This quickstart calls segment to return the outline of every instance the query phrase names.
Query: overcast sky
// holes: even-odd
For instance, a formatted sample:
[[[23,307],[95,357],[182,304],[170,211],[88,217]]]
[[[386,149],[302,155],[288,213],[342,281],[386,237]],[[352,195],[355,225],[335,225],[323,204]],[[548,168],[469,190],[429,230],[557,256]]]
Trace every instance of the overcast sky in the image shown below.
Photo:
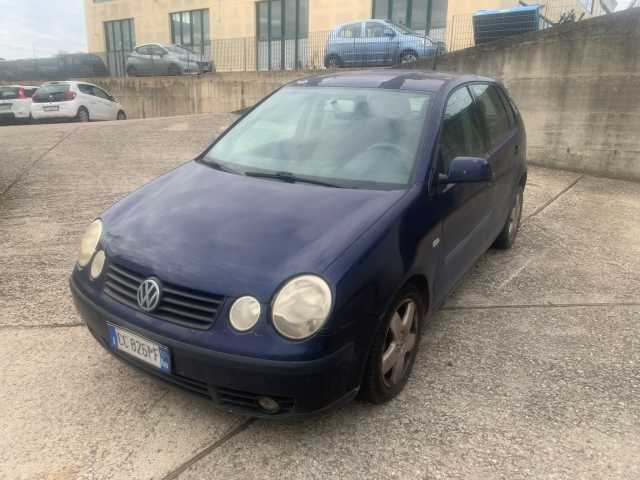
[[[0,0],[0,58],[11,59],[22,58],[43,57],[54,55],[61,51],[71,52],[86,51],[86,41],[83,6],[83,0]],[[619,9],[625,8],[631,0],[618,0]]]
[[[86,51],[86,40],[84,20],[83,0],[0,0],[0,58],[10,59],[21,58],[31,58],[34,54],[38,57],[44,57],[56,54],[61,51],[73,52]]]

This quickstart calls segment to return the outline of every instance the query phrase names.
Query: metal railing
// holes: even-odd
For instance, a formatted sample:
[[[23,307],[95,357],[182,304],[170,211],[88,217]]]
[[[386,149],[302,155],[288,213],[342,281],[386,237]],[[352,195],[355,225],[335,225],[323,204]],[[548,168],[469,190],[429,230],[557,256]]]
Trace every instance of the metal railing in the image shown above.
[[[597,0],[591,3],[580,0],[550,0],[547,4],[540,6],[535,15],[517,17],[501,15],[469,15],[457,15],[452,17],[447,28],[431,31],[429,35],[410,39],[396,37],[378,36],[346,38],[329,31],[311,32],[303,38],[265,40],[253,37],[218,39],[196,46],[191,46],[177,54],[140,56],[133,54],[131,50],[115,50],[99,53],[62,54],[52,58],[0,62],[0,80],[61,80],[73,78],[111,76],[166,75],[195,74],[213,72],[233,72],[295,70],[310,70],[339,67],[365,67],[391,65],[439,55],[489,41],[552,27],[562,23],[578,21],[605,13]]]

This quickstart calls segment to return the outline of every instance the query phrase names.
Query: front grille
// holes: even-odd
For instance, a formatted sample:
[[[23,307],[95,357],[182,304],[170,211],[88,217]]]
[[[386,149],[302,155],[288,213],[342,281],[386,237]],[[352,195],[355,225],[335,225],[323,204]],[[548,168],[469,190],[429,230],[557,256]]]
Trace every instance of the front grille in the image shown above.
[[[264,413],[260,407],[257,400],[261,395],[250,393],[228,388],[219,387],[215,388],[216,397],[221,404],[239,407],[251,411],[260,412]],[[276,397],[269,395],[270,398],[274,400],[279,404],[280,409],[276,414],[283,414],[288,413],[293,409],[294,399],[289,397]]]
[[[213,324],[224,299],[223,297],[184,289],[167,283],[162,283],[162,292],[160,302],[154,311],[148,314],[154,317],[173,323],[202,330],[210,328]],[[138,310],[137,294],[138,286],[147,278],[119,265],[110,264],[108,269],[104,292],[113,299]]]

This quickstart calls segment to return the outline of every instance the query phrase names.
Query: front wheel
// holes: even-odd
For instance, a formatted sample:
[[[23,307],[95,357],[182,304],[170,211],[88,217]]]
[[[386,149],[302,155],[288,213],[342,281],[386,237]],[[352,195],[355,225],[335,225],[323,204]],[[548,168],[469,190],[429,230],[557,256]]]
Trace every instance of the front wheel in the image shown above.
[[[126,113],[122,110],[118,112],[117,116],[117,120],[126,120],[127,118]]]
[[[179,75],[181,74],[181,70],[179,66],[174,64],[170,64],[168,68],[168,75],[173,75],[171,76]]]
[[[425,314],[425,307],[419,290],[411,284],[402,289],[388,314],[380,325],[369,355],[361,388],[361,397],[370,402],[378,404],[384,403],[392,399],[402,391],[410,375],[418,351],[422,320]]]
[[[493,246],[498,249],[508,249],[512,247],[515,242],[516,237],[519,230],[522,212],[523,202],[523,197],[524,189],[522,185],[519,185],[508,216],[506,221],[501,231],[495,241]]]

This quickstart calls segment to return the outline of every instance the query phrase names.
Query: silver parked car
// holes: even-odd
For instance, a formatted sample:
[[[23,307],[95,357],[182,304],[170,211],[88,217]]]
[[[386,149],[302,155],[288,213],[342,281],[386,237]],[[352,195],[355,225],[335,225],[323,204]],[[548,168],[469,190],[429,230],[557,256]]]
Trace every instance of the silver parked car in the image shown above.
[[[128,56],[126,66],[126,71],[129,76],[146,75],[172,75],[197,74],[214,70],[213,65],[199,54],[196,54],[186,48],[176,45],[166,45],[154,43],[155,44],[147,44],[136,47]]]

